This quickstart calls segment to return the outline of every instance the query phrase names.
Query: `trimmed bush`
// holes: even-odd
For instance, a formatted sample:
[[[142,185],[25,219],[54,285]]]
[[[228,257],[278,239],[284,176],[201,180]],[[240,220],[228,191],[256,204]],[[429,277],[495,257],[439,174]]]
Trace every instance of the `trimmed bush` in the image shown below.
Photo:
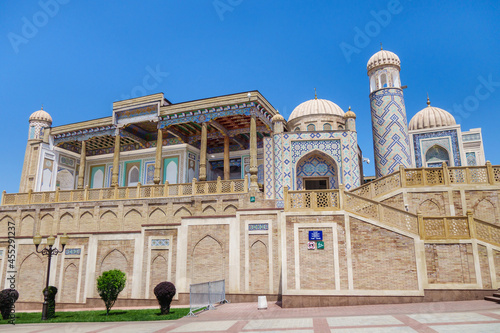
[[[108,315],[112,307],[115,303],[120,292],[124,289],[126,282],[126,274],[118,269],[107,271],[97,278],[97,289],[99,294],[101,298],[104,302],[106,307],[106,315]]]
[[[154,289],[154,293],[159,303],[162,315],[169,314],[171,302],[176,293],[176,289],[173,283],[169,282],[160,282]]]
[[[2,317],[4,320],[9,319],[14,304],[17,300],[19,297],[19,293],[14,289],[5,289],[0,292],[0,310]]]
[[[48,295],[47,300],[48,304],[47,319],[50,319],[55,317],[55,308],[56,306],[55,297],[58,291],[58,289],[57,288],[53,286],[49,286],[48,289]],[[45,295],[46,288],[43,289],[43,294]]]

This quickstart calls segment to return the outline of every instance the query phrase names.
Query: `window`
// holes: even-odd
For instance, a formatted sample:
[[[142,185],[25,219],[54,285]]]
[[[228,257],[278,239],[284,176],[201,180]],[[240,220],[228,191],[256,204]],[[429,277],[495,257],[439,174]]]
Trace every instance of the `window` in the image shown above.
[[[328,131],[330,131],[332,128],[331,124],[327,123],[326,122],[323,126],[323,130]]]
[[[315,125],[313,124],[309,124],[307,127],[307,131],[315,131],[316,129],[315,130]]]
[[[381,87],[386,88],[384,87],[388,87],[388,83],[387,76],[385,73],[381,75]]]
[[[139,182],[139,170],[137,166],[133,166],[130,170],[128,176],[128,186],[137,186],[137,185]]]

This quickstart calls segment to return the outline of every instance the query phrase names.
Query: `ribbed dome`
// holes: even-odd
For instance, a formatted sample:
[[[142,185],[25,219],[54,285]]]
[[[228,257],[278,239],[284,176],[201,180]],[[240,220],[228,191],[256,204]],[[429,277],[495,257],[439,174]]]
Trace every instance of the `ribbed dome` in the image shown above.
[[[345,118],[354,118],[354,119],[356,118],[356,114],[352,111],[351,110],[350,106],[349,109],[345,114],[345,116],[344,114]]]
[[[430,128],[448,126],[455,125],[456,123],[455,118],[448,112],[442,109],[430,106],[430,102],[428,100],[428,106],[422,110],[417,113],[411,120],[409,124],[409,130],[416,130]]]
[[[289,121],[303,116],[310,115],[321,115],[325,114],[329,115],[344,116],[344,112],[339,106],[332,102],[328,100],[320,99],[313,99],[302,103],[295,108],[289,117]]]
[[[401,63],[399,58],[395,53],[385,50],[381,50],[373,55],[369,60],[367,64],[367,71],[369,71],[374,68],[379,66],[388,65],[394,65],[400,68],[400,63]]]
[[[33,112],[29,118],[29,121],[35,120],[44,121],[49,123],[52,124],[52,120],[51,116],[47,112],[42,109],[37,111]]]

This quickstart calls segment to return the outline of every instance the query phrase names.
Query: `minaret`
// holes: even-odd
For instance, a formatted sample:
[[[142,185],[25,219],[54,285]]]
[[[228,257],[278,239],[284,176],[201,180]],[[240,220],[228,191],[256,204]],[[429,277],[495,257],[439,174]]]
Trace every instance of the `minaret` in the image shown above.
[[[46,132],[50,127],[52,123],[52,118],[43,108],[33,113],[29,118],[29,133],[23,166],[19,192],[24,193],[34,189],[36,172],[37,172],[40,149],[40,145],[49,132]]]
[[[370,99],[375,160],[376,176],[381,177],[398,170],[400,164],[407,168],[411,166],[410,143],[408,131],[408,127],[403,92],[400,81],[400,61],[397,55],[382,49],[372,56],[368,62],[367,66],[367,70],[370,81]]]

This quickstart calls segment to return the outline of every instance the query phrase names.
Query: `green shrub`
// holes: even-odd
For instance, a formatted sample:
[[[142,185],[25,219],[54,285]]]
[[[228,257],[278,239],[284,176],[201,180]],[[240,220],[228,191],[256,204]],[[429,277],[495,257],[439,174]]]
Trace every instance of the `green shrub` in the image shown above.
[[[5,289],[0,292],[0,311],[3,319],[9,319],[11,313],[13,308],[14,303],[16,302],[19,296],[19,293],[14,289]]]
[[[58,291],[58,289],[57,288],[53,286],[49,286],[48,289],[48,295],[47,300],[48,304],[47,319],[50,319],[55,317],[55,308],[56,306],[55,297]],[[46,288],[43,289],[43,294],[45,295]]]
[[[160,305],[161,313],[162,315],[169,314],[171,302],[176,293],[176,289],[173,283],[169,282],[160,282],[154,289],[154,293]]]
[[[99,294],[101,298],[104,302],[106,307],[106,314],[108,315],[118,296],[120,292],[124,289],[126,282],[126,277],[125,273],[117,269],[114,270],[106,271],[97,279],[97,289]]]

